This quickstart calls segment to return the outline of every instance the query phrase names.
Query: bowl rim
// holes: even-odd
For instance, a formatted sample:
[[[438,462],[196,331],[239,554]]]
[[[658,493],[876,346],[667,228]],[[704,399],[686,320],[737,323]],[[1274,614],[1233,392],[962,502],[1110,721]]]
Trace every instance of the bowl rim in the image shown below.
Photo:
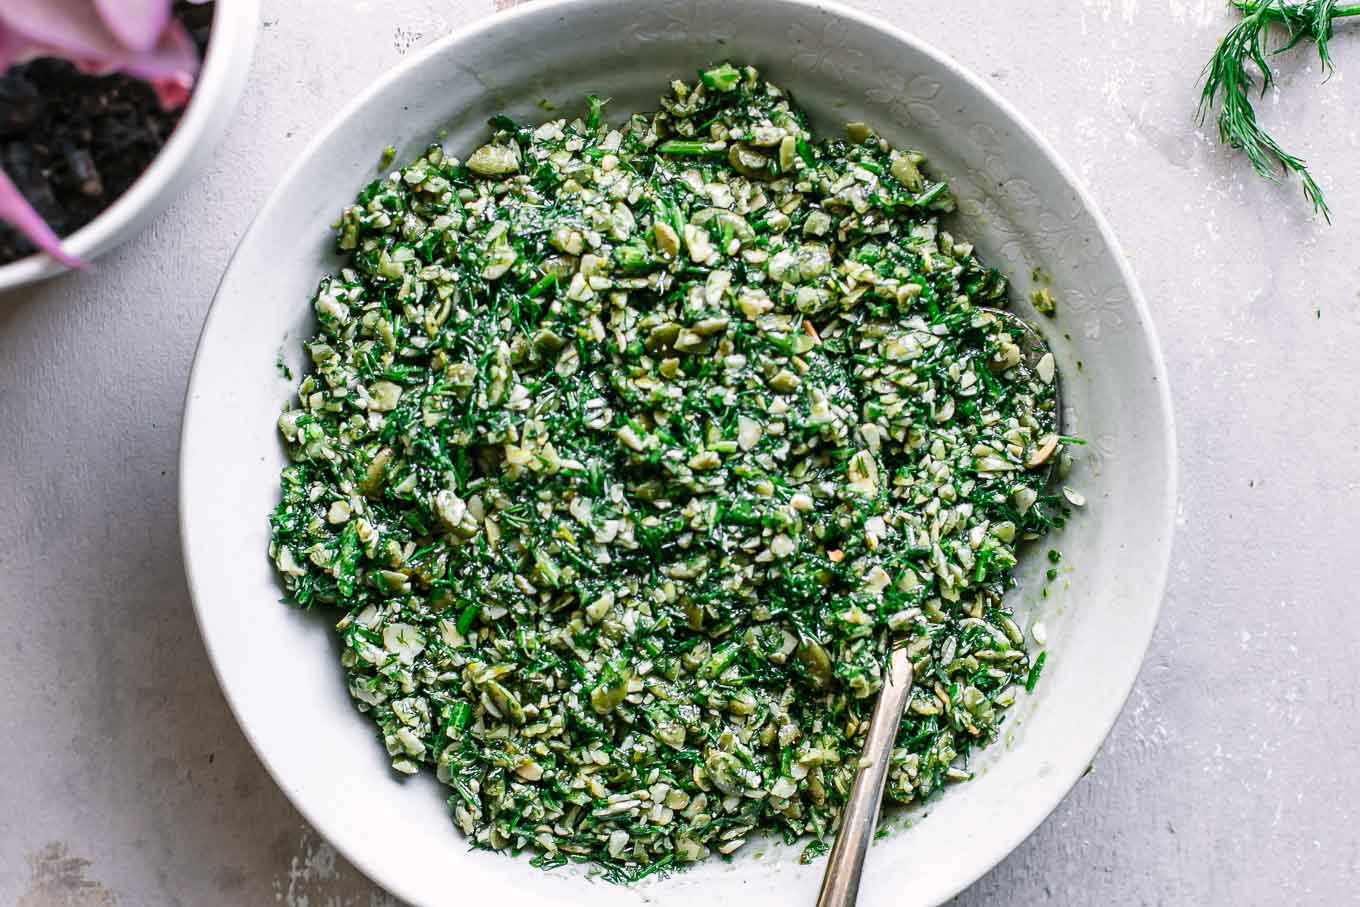
[[[378,93],[451,45],[474,39],[492,29],[509,28],[525,18],[561,16],[581,7],[611,4],[611,0],[539,0],[507,10],[492,12],[437,39],[389,68],[344,105],[312,138],[281,175],[240,238],[224,270],[197,341],[187,386],[181,427],[177,507],[183,559],[190,598],[212,669],[234,719],[271,778],[312,828],[330,841],[310,804],[295,796],[245,720],[232,690],[225,684],[221,656],[204,632],[204,599],[195,576],[188,524],[185,452],[193,423],[191,403],[204,378],[199,354],[223,307],[221,289],[241,250],[280,204],[283,190],[309,163],[314,154]],[[839,0],[771,0],[778,3],[849,19],[894,41],[911,47],[978,92],[1030,140],[1072,189],[1110,253],[1146,335],[1164,444],[1165,510],[1160,521],[1168,530],[1151,560],[1148,589],[1155,594],[1152,612],[1138,644],[1143,664],[1163,609],[1175,528],[1175,516],[1179,494],[1179,463],[1172,394],[1158,333],[1134,271],[1105,216],[1076,173],[1028,118],[978,75],[933,44],[873,14],[847,6]],[[1046,805],[1028,820],[1018,823],[1006,843],[962,874],[939,904],[959,894],[1001,863],[1050,816],[1095,760],[1123,710],[1141,671],[1132,672],[1120,695],[1091,717],[1091,742],[1060,776]],[[374,883],[404,901],[424,905],[414,886],[386,873],[361,850],[331,842],[346,860]]]
[[[141,225],[140,218],[153,216],[170,203],[177,178],[194,165],[200,153],[206,155],[203,140],[215,123],[222,123],[233,114],[245,71],[250,67],[260,16],[260,0],[215,0],[211,30],[201,69],[186,108],[171,135],[147,167],[117,199],[90,222],[61,240],[66,251],[89,263],[131,237]],[[0,267],[0,292],[49,278],[72,269],[41,250]]]

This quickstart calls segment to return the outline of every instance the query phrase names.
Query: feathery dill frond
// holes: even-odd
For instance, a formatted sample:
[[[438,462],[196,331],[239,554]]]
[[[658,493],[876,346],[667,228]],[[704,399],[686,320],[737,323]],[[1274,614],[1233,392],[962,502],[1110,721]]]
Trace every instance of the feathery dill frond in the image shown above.
[[[1278,182],[1280,170],[1298,175],[1305,195],[1315,211],[1330,223],[1330,212],[1321,189],[1310,172],[1305,161],[1283,149],[1260,125],[1251,100],[1257,81],[1251,67],[1259,74],[1261,97],[1274,82],[1268,58],[1310,39],[1316,46],[1324,72],[1330,75],[1334,68],[1329,45],[1336,19],[1360,15],[1360,5],[1339,6],[1335,0],[1304,0],[1295,3],[1284,0],[1231,0],[1232,6],[1244,16],[1223,38],[1202,72],[1203,89],[1197,111],[1197,121],[1203,124],[1216,106],[1219,141],[1244,152],[1258,176]],[[1286,42],[1274,52],[1268,49],[1271,25],[1281,25],[1288,33]]]

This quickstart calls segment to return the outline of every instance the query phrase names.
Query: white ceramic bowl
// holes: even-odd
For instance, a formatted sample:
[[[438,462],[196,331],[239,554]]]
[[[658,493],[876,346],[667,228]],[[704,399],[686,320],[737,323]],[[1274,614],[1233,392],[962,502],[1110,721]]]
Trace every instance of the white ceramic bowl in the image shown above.
[[[300,156],[242,240],[207,319],[189,387],[181,453],[181,517],[187,571],[207,648],[232,708],[266,766],[303,814],[364,872],[412,904],[594,905],[726,903],[767,904],[812,903],[823,864],[798,865],[798,846],[750,845],[729,864],[714,860],[674,877],[627,889],[588,879],[578,869],[541,873],[521,859],[470,850],[445,813],[445,790],[430,777],[395,778],[369,721],[355,712],[344,686],[331,626],[336,616],[287,608],[265,551],[283,455],[273,421],[292,386],[275,372],[280,349],[296,370],[313,319],[308,302],[319,277],[332,267],[330,222],[370,178],[381,147],[394,140],[403,156],[419,150],[444,126],[448,146],[463,157],[485,138],[487,116],[502,109],[525,120],[542,120],[541,98],[572,111],[590,90],[611,99],[616,114],[653,107],[668,80],[722,58],[753,62],[792,91],[823,132],[852,119],[868,121],[893,142],[922,149],[962,200],[953,228],[1016,278],[1015,298],[1026,299],[1032,267],[1050,274],[1060,313],[1045,325],[1063,367],[1068,430],[1090,439],[1070,480],[1090,501],[1055,542],[1065,553],[1063,577],[1046,599],[1039,595],[1046,558],[1029,557],[1013,602],[1047,622],[1051,655],[1036,694],[1018,704],[1005,737],[979,761],[980,777],[947,791],[925,810],[930,816],[874,846],[863,892],[864,904],[927,905],[944,901],[993,866],[1038,825],[1089,766],[1132,687],[1157,617],[1167,567],[1175,490],[1173,430],[1165,374],[1146,307],[1109,230],[1071,172],[1023,119],[977,78],[912,36],[845,8],[807,0],[747,0],[739,4],[683,0],[584,0],[528,4],[436,42],[364,91]]]
[[[133,237],[170,203],[209,156],[226,129],[249,72],[260,16],[260,0],[216,0],[208,47],[191,99],[174,131],[152,163],[114,203],[91,222],[64,239],[64,248],[88,263]],[[66,266],[45,253],[38,253],[0,267],[0,293],[67,271]]]

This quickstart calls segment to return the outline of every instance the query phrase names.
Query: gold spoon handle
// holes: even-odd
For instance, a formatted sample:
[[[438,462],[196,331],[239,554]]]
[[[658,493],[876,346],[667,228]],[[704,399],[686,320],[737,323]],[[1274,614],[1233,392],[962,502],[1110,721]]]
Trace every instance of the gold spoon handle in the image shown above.
[[[912,664],[904,646],[893,649],[886,677],[873,712],[859,769],[841,816],[841,824],[829,856],[816,907],[850,907],[856,903],[866,853],[874,837],[893,746],[912,684]]]

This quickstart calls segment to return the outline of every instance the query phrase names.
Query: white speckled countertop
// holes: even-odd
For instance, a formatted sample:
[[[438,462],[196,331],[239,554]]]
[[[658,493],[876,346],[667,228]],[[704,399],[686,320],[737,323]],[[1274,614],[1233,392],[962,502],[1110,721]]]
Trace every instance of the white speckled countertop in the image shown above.
[[[958,899],[957,904],[1162,905],[1356,903],[1360,860],[1356,711],[1360,546],[1353,527],[1360,510],[1360,260],[1354,244],[1360,219],[1360,28],[1341,27],[1333,49],[1340,72],[1324,85],[1308,51],[1280,57],[1280,87],[1259,108],[1279,137],[1314,166],[1336,213],[1332,228],[1309,221],[1296,186],[1267,186],[1192,124],[1196,76],[1230,17],[1219,0],[1057,0],[904,4],[879,0],[856,3],[914,31],[980,73],[1043,129],[1090,187],[1131,257],[1160,328],[1177,408],[1183,493],[1165,612],[1137,688],[1092,772],[1014,855]],[[188,605],[176,527],[176,459],[182,395],[198,329],[230,251],[265,193],[310,135],[362,86],[415,47],[514,0],[267,0],[254,73],[224,144],[188,192],[144,233],[90,271],[0,298],[0,666],[0,904],[33,907],[286,904],[290,907],[393,906],[306,827],[257,762],[219,694]],[[317,64],[328,48],[344,48],[345,68]]]

